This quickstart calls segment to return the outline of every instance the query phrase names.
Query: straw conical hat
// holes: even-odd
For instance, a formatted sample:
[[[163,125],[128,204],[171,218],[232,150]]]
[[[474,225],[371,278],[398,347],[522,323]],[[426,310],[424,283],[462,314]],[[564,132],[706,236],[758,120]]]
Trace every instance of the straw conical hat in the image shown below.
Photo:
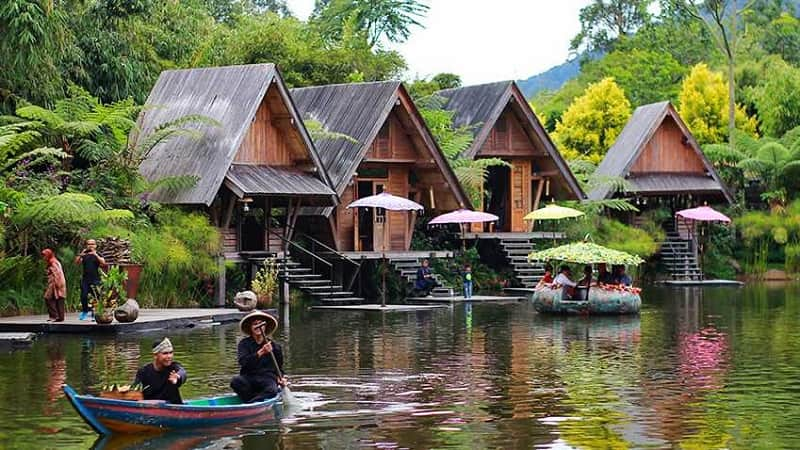
[[[251,331],[250,328],[252,321],[257,320],[263,320],[265,323],[265,336],[270,336],[277,329],[278,325],[277,320],[272,316],[264,312],[258,310],[254,310],[246,315],[240,322],[240,327],[243,333],[249,336]]]

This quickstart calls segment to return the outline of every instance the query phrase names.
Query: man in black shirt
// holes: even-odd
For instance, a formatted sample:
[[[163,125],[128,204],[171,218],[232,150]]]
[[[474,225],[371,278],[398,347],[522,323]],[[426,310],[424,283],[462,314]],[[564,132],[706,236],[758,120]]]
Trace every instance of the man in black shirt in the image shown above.
[[[260,311],[253,311],[243,318],[240,324],[241,331],[249,336],[239,342],[237,352],[240,374],[233,378],[230,385],[244,403],[264,400],[275,396],[286,383],[283,373],[283,357],[281,345],[271,341],[269,337],[277,327],[277,320],[271,316]]]
[[[93,239],[88,239],[86,243],[86,247],[75,259],[75,264],[81,264],[83,269],[81,283],[81,294],[80,298],[82,307],[82,311],[78,320],[85,320],[90,318],[89,296],[92,291],[92,286],[101,284],[100,267],[106,264],[105,259],[96,252],[96,241]]]
[[[183,403],[180,395],[179,388],[187,379],[186,370],[178,363],[173,361],[173,346],[168,338],[164,338],[161,342],[157,341],[153,345],[154,362],[146,365],[138,370],[134,384],[142,386],[144,400],[164,400],[170,403],[179,404]]]

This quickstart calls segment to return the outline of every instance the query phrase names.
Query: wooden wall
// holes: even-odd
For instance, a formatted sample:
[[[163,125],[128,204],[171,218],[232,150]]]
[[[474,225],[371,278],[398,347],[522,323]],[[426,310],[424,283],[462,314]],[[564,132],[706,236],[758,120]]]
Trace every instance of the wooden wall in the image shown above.
[[[298,145],[299,140],[298,133],[290,122],[288,113],[276,88],[273,84],[268,90],[257,111],[256,116],[241,144],[233,162],[245,164],[260,164],[276,166],[292,166],[301,161],[305,161],[309,159],[305,151],[300,149]]]
[[[354,225],[357,218],[357,210],[345,208],[355,200],[355,193],[358,186],[354,183],[347,186],[340,197],[341,202],[334,212],[335,216],[336,234],[335,233],[336,243],[336,249],[344,251],[351,251],[355,249],[354,232]]]
[[[489,136],[477,155],[485,157],[528,157],[539,154],[544,154],[543,150],[537,149],[529,136],[524,130],[522,124],[513,112],[508,106],[498,119],[491,131]]]
[[[530,160],[515,160],[511,169],[511,200],[510,211],[511,209],[510,231],[515,232],[522,232],[527,231],[528,227],[523,218],[526,214],[530,212],[532,203],[531,188],[531,164]]]
[[[406,130],[403,126],[398,116],[398,113],[393,111],[382,127],[365,156],[365,160],[398,160],[402,162],[408,162],[415,161],[418,156],[416,149]]]
[[[684,136],[681,130],[672,118],[668,116],[651,138],[631,168],[630,173],[655,173],[659,172],[678,173],[697,173],[701,174],[705,172],[705,166],[700,158],[688,142],[684,144]]]

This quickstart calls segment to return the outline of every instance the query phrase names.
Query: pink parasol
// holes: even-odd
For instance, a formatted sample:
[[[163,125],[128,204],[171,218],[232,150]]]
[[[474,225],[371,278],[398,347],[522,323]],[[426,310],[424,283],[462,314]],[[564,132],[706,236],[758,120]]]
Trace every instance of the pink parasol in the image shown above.
[[[708,206],[703,206],[694,208],[677,211],[676,216],[680,217],[687,220],[711,222],[719,222],[730,223],[732,219]]]
[[[460,209],[448,213],[437,216],[428,223],[430,225],[439,224],[462,223],[477,223],[494,221],[499,219],[499,217],[495,215],[487,213],[464,209]]]
[[[382,208],[393,211],[406,210],[424,210],[423,206],[408,199],[390,194],[386,192],[382,192],[382,193],[361,198],[349,204],[347,208],[369,207],[378,208]]]

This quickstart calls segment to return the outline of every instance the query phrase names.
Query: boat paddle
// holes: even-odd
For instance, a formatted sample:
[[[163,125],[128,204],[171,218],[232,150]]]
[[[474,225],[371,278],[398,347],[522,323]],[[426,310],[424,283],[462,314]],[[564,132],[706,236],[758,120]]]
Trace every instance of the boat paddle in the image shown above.
[[[283,400],[284,404],[288,405],[296,402],[287,384],[287,385],[282,386],[282,392]],[[274,351],[270,351],[269,354],[277,371],[280,378],[285,378],[285,375],[281,369],[274,355]],[[271,339],[265,334],[266,330],[266,323],[260,327],[262,330],[262,334],[266,342],[264,343],[272,343]]]

